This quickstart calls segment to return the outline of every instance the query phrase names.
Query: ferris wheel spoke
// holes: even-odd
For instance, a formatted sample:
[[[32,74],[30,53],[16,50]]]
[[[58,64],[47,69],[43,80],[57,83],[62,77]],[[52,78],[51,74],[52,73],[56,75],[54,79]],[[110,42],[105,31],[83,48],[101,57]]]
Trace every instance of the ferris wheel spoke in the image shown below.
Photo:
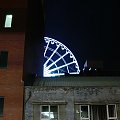
[[[45,47],[44,58],[46,53],[46,52],[48,48],[50,42],[48,42],[47,46]]]
[[[80,70],[79,71],[79,66],[75,57],[73,54],[65,45],[58,41],[54,39],[48,37],[44,37],[45,43],[44,50],[44,54],[45,62],[43,66],[43,71],[44,69],[43,73],[44,77],[50,77],[65,75],[65,73],[74,74],[79,74]],[[69,54],[71,55],[68,55]]]
[[[68,52],[67,52],[58,59],[48,66],[47,67],[48,69],[58,62],[68,54]]]
[[[58,45],[51,55],[44,64],[46,67],[46,65],[50,60],[56,52],[60,46],[61,45]]]
[[[77,62],[74,61],[69,63],[68,63],[64,65],[60,66],[59,67],[48,70],[50,74],[52,72],[60,69],[70,65]]]

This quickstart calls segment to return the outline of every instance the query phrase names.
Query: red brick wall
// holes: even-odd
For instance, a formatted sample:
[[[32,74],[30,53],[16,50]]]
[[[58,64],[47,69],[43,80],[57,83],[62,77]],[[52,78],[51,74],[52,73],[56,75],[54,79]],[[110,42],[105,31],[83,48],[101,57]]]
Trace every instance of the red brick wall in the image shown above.
[[[0,118],[0,120],[22,120],[23,106],[23,86],[22,79],[23,65],[24,47],[24,43],[25,37],[24,33],[1,33],[0,36],[0,51],[2,51],[4,50],[8,51],[8,67],[5,69],[0,69],[0,96],[4,96],[5,99],[4,104],[4,112],[3,117]]]

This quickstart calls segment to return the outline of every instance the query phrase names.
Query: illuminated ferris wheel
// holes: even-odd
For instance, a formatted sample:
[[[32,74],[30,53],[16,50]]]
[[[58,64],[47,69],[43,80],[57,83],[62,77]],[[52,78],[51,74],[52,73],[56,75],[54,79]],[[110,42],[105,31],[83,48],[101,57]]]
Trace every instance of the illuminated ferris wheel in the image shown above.
[[[43,75],[45,77],[51,77],[65,75],[65,73],[74,74],[79,74],[80,72],[79,66],[75,57],[73,54],[65,45],[58,41],[54,39],[48,37],[44,37],[45,42],[44,49],[44,58]]]

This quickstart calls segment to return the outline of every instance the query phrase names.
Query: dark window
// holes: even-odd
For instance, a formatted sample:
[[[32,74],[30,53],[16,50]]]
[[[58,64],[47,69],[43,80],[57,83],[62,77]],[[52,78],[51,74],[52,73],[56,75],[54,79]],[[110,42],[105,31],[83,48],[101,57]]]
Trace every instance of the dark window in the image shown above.
[[[3,116],[3,112],[4,102],[4,98],[2,97],[0,97],[0,117]]]
[[[117,120],[117,112],[116,105],[114,104],[110,104],[108,105],[80,105],[80,120]]]
[[[6,68],[7,67],[8,59],[8,52],[6,51],[1,51],[0,54],[0,68]]]
[[[91,112],[91,118],[94,120],[108,120],[107,117],[107,113],[106,106],[104,105],[92,105],[94,106],[90,106]]]

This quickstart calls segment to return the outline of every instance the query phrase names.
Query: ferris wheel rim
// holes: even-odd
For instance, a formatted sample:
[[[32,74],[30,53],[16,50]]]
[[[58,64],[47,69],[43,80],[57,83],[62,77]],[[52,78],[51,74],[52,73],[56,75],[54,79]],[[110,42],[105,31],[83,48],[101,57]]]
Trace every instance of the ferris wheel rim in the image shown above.
[[[59,70],[60,70],[64,69],[61,67],[65,67],[67,68],[67,72],[70,74],[79,74],[80,72],[79,66],[77,61],[75,57],[69,48],[67,48],[64,44],[60,42],[55,39],[47,37],[44,37],[44,40],[47,45],[43,47],[45,48],[44,54],[44,58],[46,58],[46,55],[47,50],[50,50],[54,52],[51,54],[54,54],[50,56],[50,58],[47,57],[48,58],[45,62],[43,66],[44,66],[43,69],[44,69],[43,71],[44,75],[45,75],[44,71],[45,72],[47,71],[48,77],[49,75],[51,76],[55,76],[64,75],[65,73],[63,74],[62,72],[61,74]],[[65,65],[62,66],[62,65],[59,67],[56,65],[56,68],[49,70],[48,70],[50,67],[50,66],[46,66],[50,59],[52,59],[53,55],[56,54],[57,53],[57,54],[60,58],[56,60],[56,62],[53,62],[52,61],[51,66],[57,63],[59,60],[60,59],[62,59],[64,61]],[[73,60],[73,62],[69,63],[68,64],[64,58],[67,54],[71,55],[69,56],[70,57],[68,58]],[[58,50],[61,46],[61,50],[65,50],[66,52],[64,55],[64,56],[59,53],[60,52],[57,52],[57,48]],[[77,71],[70,72],[69,69],[73,69],[68,66],[72,64],[72,65],[75,64],[74,66]],[[51,46],[55,43],[56,47],[56,49],[53,49],[48,46],[52,45]],[[59,72],[59,73],[56,73],[50,74],[55,71],[58,70]]]

